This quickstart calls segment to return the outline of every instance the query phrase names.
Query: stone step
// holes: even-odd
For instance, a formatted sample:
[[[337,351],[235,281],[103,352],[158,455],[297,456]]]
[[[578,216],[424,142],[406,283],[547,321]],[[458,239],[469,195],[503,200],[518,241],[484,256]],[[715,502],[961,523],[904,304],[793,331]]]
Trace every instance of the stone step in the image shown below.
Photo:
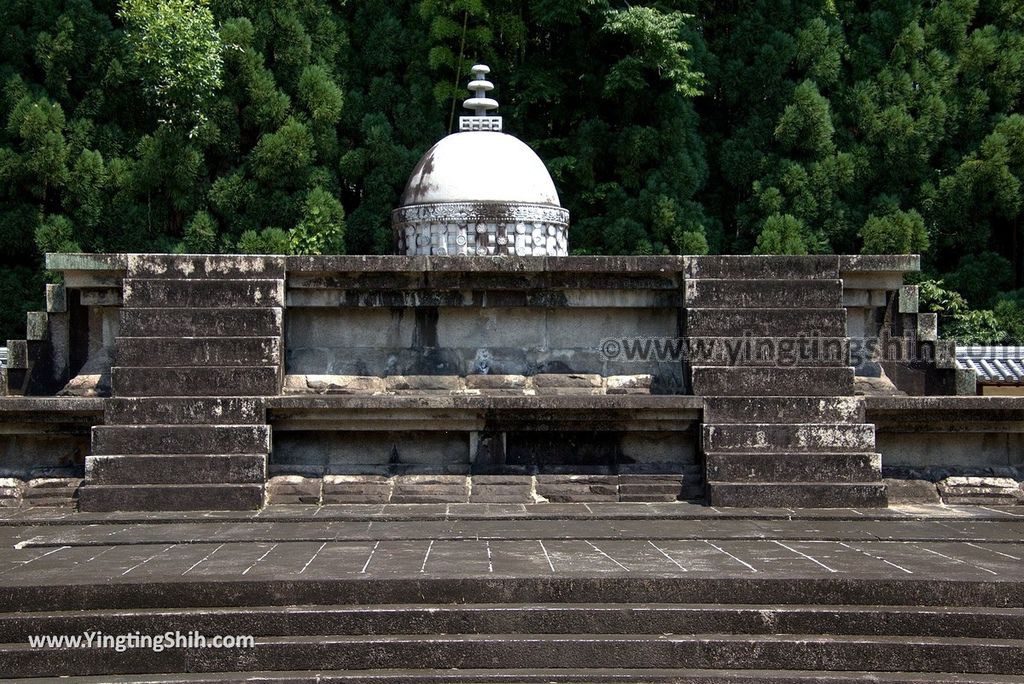
[[[123,398],[109,398],[104,403],[104,424],[109,425],[208,425],[217,424],[240,425],[261,425],[266,423],[264,400],[256,397],[189,397],[185,398],[163,397],[127,397]]]
[[[813,279],[836,279],[840,277],[838,256],[831,255],[793,256],[779,255],[713,255],[688,257],[684,261],[684,274],[687,279],[744,279],[777,280]]]
[[[281,379],[280,366],[254,366],[248,367],[226,366],[207,366],[180,368],[152,367],[116,367],[112,368],[112,388],[115,396],[128,397],[183,397],[188,396],[205,397],[228,396],[274,396],[280,393]]]
[[[279,636],[421,634],[570,634],[577,633],[612,634],[728,633],[733,634],[818,634],[915,636],[1024,639],[1024,608],[941,608],[909,606],[886,606],[628,603],[545,603],[431,604],[416,603],[372,605],[292,605],[286,612],[275,606],[0,613],[0,643],[26,643],[30,634],[76,634],[93,629],[112,634],[199,630],[203,634],[225,633]]]
[[[848,423],[856,424],[864,422],[864,403],[862,398],[850,396],[822,397],[785,396],[781,397],[709,397],[704,400],[703,422],[710,424],[785,423]]]
[[[459,669],[396,669],[353,672],[333,670],[299,671],[284,672],[254,671],[245,673],[246,681],[266,683],[320,682],[324,684],[615,684],[641,681],[645,684],[863,684],[867,682],[878,684],[1018,684],[1017,680],[1003,675],[847,671],[835,672],[789,670],[740,670],[736,669],[650,668],[643,671],[642,680],[637,680],[637,670],[630,668],[575,668]],[[122,675],[117,681],[132,684],[237,684],[240,675],[234,673],[176,674],[175,673],[136,676]],[[60,680],[66,684],[107,684],[92,677],[65,677]],[[16,680],[27,684],[38,680]]]
[[[846,310],[841,308],[805,309],[779,308],[748,309],[688,308],[685,312],[685,335],[692,337],[790,337],[797,340],[804,336],[842,337],[846,335]]]
[[[163,278],[177,279],[196,278],[221,279],[283,279],[285,275],[285,258],[278,256],[237,255],[204,255],[134,254],[127,256],[127,277],[152,279]]]
[[[831,424],[752,424],[740,424],[704,425],[702,439],[705,453],[727,452],[777,454],[797,452],[812,453],[857,453],[874,452],[875,438],[874,425],[841,423]]]
[[[467,502],[469,495],[469,477],[462,475],[427,475],[398,475],[394,479],[390,503],[454,503]]]
[[[224,307],[280,307],[284,305],[284,280],[178,279],[142,279],[126,278],[123,282],[123,300],[125,308],[186,308],[216,305]]]
[[[689,337],[687,341],[687,358],[692,366],[802,367],[830,367],[851,365],[851,350],[848,338],[842,337],[821,338],[817,337],[800,338],[782,337]]]
[[[138,366],[247,366],[280,365],[282,361],[282,345],[280,337],[119,337],[116,341],[118,365],[127,367]]]
[[[264,454],[270,452],[270,427],[266,425],[213,425],[191,426],[176,425],[100,426],[92,428],[92,455],[202,454]]]
[[[965,580],[962,573],[914,575],[894,574],[883,577],[855,572],[839,574],[826,581],[782,575],[764,575],[746,572],[741,565],[736,574],[683,573],[671,576],[654,576],[641,573],[533,573],[497,578],[470,570],[453,574],[418,573],[419,562],[408,575],[358,577],[328,569],[327,575],[288,577],[273,573],[247,579],[216,576],[189,575],[171,587],[159,582],[109,582],[89,576],[71,578],[74,582],[45,583],[0,593],[0,612],[175,608],[191,610],[214,607],[406,604],[413,595],[418,603],[442,604],[495,603],[589,603],[599,596],[604,603],[712,603],[773,605],[926,606],[942,611],[948,608],[999,607],[1024,608],[1024,583],[1010,576],[997,582]]]
[[[770,396],[819,396],[832,397],[854,394],[854,369],[849,367],[745,367],[695,366],[691,369],[693,395],[709,397],[732,396],[763,397]]]
[[[760,452],[742,453],[709,453],[705,456],[707,481],[772,483],[797,482],[838,482],[842,481],[861,482],[877,481],[881,479],[881,455],[877,453],[768,453]]]
[[[79,510],[85,512],[170,511],[256,510],[264,506],[264,484],[218,484],[141,484],[113,485],[85,484],[79,490]],[[4,667],[0,663],[0,672]]]
[[[836,508],[864,508],[887,507],[887,500],[884,483],[878,482],[782,483],[718,482],[708,481],[708,503],[713,506],[730,507]]]
[[[221,484],[263,483],[266,478],[267,454],[253,454],[200,455],[192,454],[162,454],[158,455],[98,455],[86,457],[85,472],[87,485],[150,484]]]
[[[842,280],[833,279],[776,280],[731,279],[689,279],[685,281],[685,302],[687,306],[719,309],[738,308],[788,308],[793,309],[836,308],[841,306],[843,287]]]
[[[120,335],[128,337],[255,337],[283,335],[283,317],[281,308],[213,308],[184,309],[166,308],[122,309]]]
[[[399,635],[380,636],[324,635],[309,637],[263,637],[250,649],[170,649],[157,653],[137,648],[118,655],[107,649],[28,649],[25,644],[0,644],[0,669],[8,676],[43,676],[161,672],[228,672],[252,670],[302,670],[311,665],[327,670],[513,668],[546,668],[558,663],[570,670],[578,663],[593,668],[700,668],[903,671],[950,671],[987,674],[1017,674],[1024,671],[1024,644],[1021,640],[795,634],[775,635],[676,634],[481,634]]]

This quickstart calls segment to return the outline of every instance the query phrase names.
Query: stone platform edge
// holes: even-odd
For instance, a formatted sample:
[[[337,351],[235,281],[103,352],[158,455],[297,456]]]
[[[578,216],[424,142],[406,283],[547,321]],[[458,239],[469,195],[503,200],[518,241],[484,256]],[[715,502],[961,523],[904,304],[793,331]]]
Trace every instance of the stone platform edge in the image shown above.
[[[487,257],[465,256],[451,257],[433,256],[358,255],[307,256],[198,254],[181,256],[193,257],[283,259],[287,273],[422,271],[507,272],[540,271],[597,272],[683,272],[693,260],[724,258],[734,259],[757,258],[744,255],[674,256],[578,256],[556,257]],[[830,255],[812,257],[821,260],[836,260],[840,274],[851,273],[890,273],[919,271],[921,258],[917,255]],[[46,269],[56,271],[96,271],[117,272],[126,270],[129,257],[138,255],[123,253],[99,254],[73,253],[47,253]],[[791,257],[772,257],[782,263]]]

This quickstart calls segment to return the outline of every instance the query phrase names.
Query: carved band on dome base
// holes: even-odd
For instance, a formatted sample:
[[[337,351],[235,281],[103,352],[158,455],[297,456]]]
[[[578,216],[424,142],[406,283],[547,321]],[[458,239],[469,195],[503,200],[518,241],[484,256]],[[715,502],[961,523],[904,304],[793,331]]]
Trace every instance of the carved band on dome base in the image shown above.
[[[567,239],[569,212],[559,206],[503,203],[444,203],[406,206],[392,211],[392,221],[398,252],[407,255],[453,255],[566,256],[568,252]]]

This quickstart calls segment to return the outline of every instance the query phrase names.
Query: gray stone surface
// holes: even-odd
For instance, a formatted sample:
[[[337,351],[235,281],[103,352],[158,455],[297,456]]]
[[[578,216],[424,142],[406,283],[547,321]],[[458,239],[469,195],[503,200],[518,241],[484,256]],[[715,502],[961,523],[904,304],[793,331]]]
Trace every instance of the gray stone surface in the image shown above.
[[[282,310],[273,308],[248,309],[236,308],[197,308],[184,309],[122,309],[120,335],[141,337],[180,336],[200,337],[225,336],[242,336],[255,337],[280,335],[282,328]]]
[[[96,512],[115,511],[142,511],[249,510],[261,508],[264,504],[264,483],[255,484],[127,484],[108,485],[90,484],[79,489],[79,507],[83,510]]]
[[[709,424],[744,423],[848,423],[855,424],[863,422],[864,416],[863,401],[855,397],[789,397],[710,397],[705,399],[704,422]]]
[[[828,337],[840,337],[846,334],[846,313],[841,309],[727,309],[688,308],[686,312],[687,334],[693,337],[740,337],[749,336],[762,337],[797,336],[801,334]]]
[[[885,478],[884,481],[890,505],[903,504],[937,504],[941,502],[935,483],[921,479],[907,479]]]
[[[168,425],[134,426],[98,426],[93,429],[93,455],[146,454],[249,454],[270,452],[270,428],[263,425],[200,425]]]
[[[298,476],[276,476],[268,479],[266,485],[266,497],[267,505],[295,504],[302,505],[319,505],[322,500],[322,489],[323,481],[319,478],[309,478]]]
[[[733,425],[704,425],[704,442],[706,450],[718,452],[736,452],[747,453],[758,451],[765,453],[810,452],[860,453],[873,451],[874,439],[874,425],[840,424],[737,424]]]
[[[390,501],[394,483],[388,477],[372,475],[328,475],[323,478],[322,500],[324,504],[359,504],[386,503]]]
[[[848,367],[830,368],[804,367],[736,368],[706,366],[692,368],[694,394],[701,396],[823,396],[852,395],[854,370]]]
[[[242,368],[233,366],[210,366],[183,368],[149,367],[112,367],[112,385],[114,394],[121,397],[188,396],[202,397],[225,396],[274,396],[280,394],[280,370],[278,365],[252,366]]]
[[[265,454],[163,454],[154,456],[144,455],[121,455],[111,456],[93,455],[86,462],[86,477],[91,485],[120,484],[179,484],[262,483],[266,480],[267,458]]]
[[[260,425],[265,423],[264,401],[256,397],[131,397],[127,398],[109,398],[104,405],[104,422],[109,425],[193,425],[197,424]]]
[[[820,308],[839,307],[842,296],[842,281],[835,279],[776,280],[708,279],[690,279],[685,282],[685,299],[687,306],[701,308],[769,308],[790,307],[794,309],[803,308]]]
[[[281,363],[282,357],[281,339],[277,337],[243,337],[217,338],[195,337],[184,338],[178,337],[119,337],[118,342],[118,366],[233,366],[276,365]]]
[[[398,475],[394,479],[391,502],[396,503],[458,503],[467,502],[469,495],[469,478],[461,475],[424,475]]]

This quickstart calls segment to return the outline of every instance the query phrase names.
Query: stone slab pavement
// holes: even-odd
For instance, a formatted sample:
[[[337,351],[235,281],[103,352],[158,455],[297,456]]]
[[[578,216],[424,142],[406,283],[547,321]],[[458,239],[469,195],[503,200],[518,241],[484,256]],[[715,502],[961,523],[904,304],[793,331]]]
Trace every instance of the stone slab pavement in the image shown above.
[[[6,512],[0,530],[0,587],[93,583],[292,579],[297,580],[381,578],[634,576],[638,577],[845,578],[937,579],[994,582],[1024,581],[1024,511],[991,507],[921,507],[867,511],[754,511],[678,505],[566,504],[542,514],[527,507],[490,508],[480,504],[472,516],[448,506],[312,507],[283,507],[250,514],[118,514],[96,515],[25,509]]]

